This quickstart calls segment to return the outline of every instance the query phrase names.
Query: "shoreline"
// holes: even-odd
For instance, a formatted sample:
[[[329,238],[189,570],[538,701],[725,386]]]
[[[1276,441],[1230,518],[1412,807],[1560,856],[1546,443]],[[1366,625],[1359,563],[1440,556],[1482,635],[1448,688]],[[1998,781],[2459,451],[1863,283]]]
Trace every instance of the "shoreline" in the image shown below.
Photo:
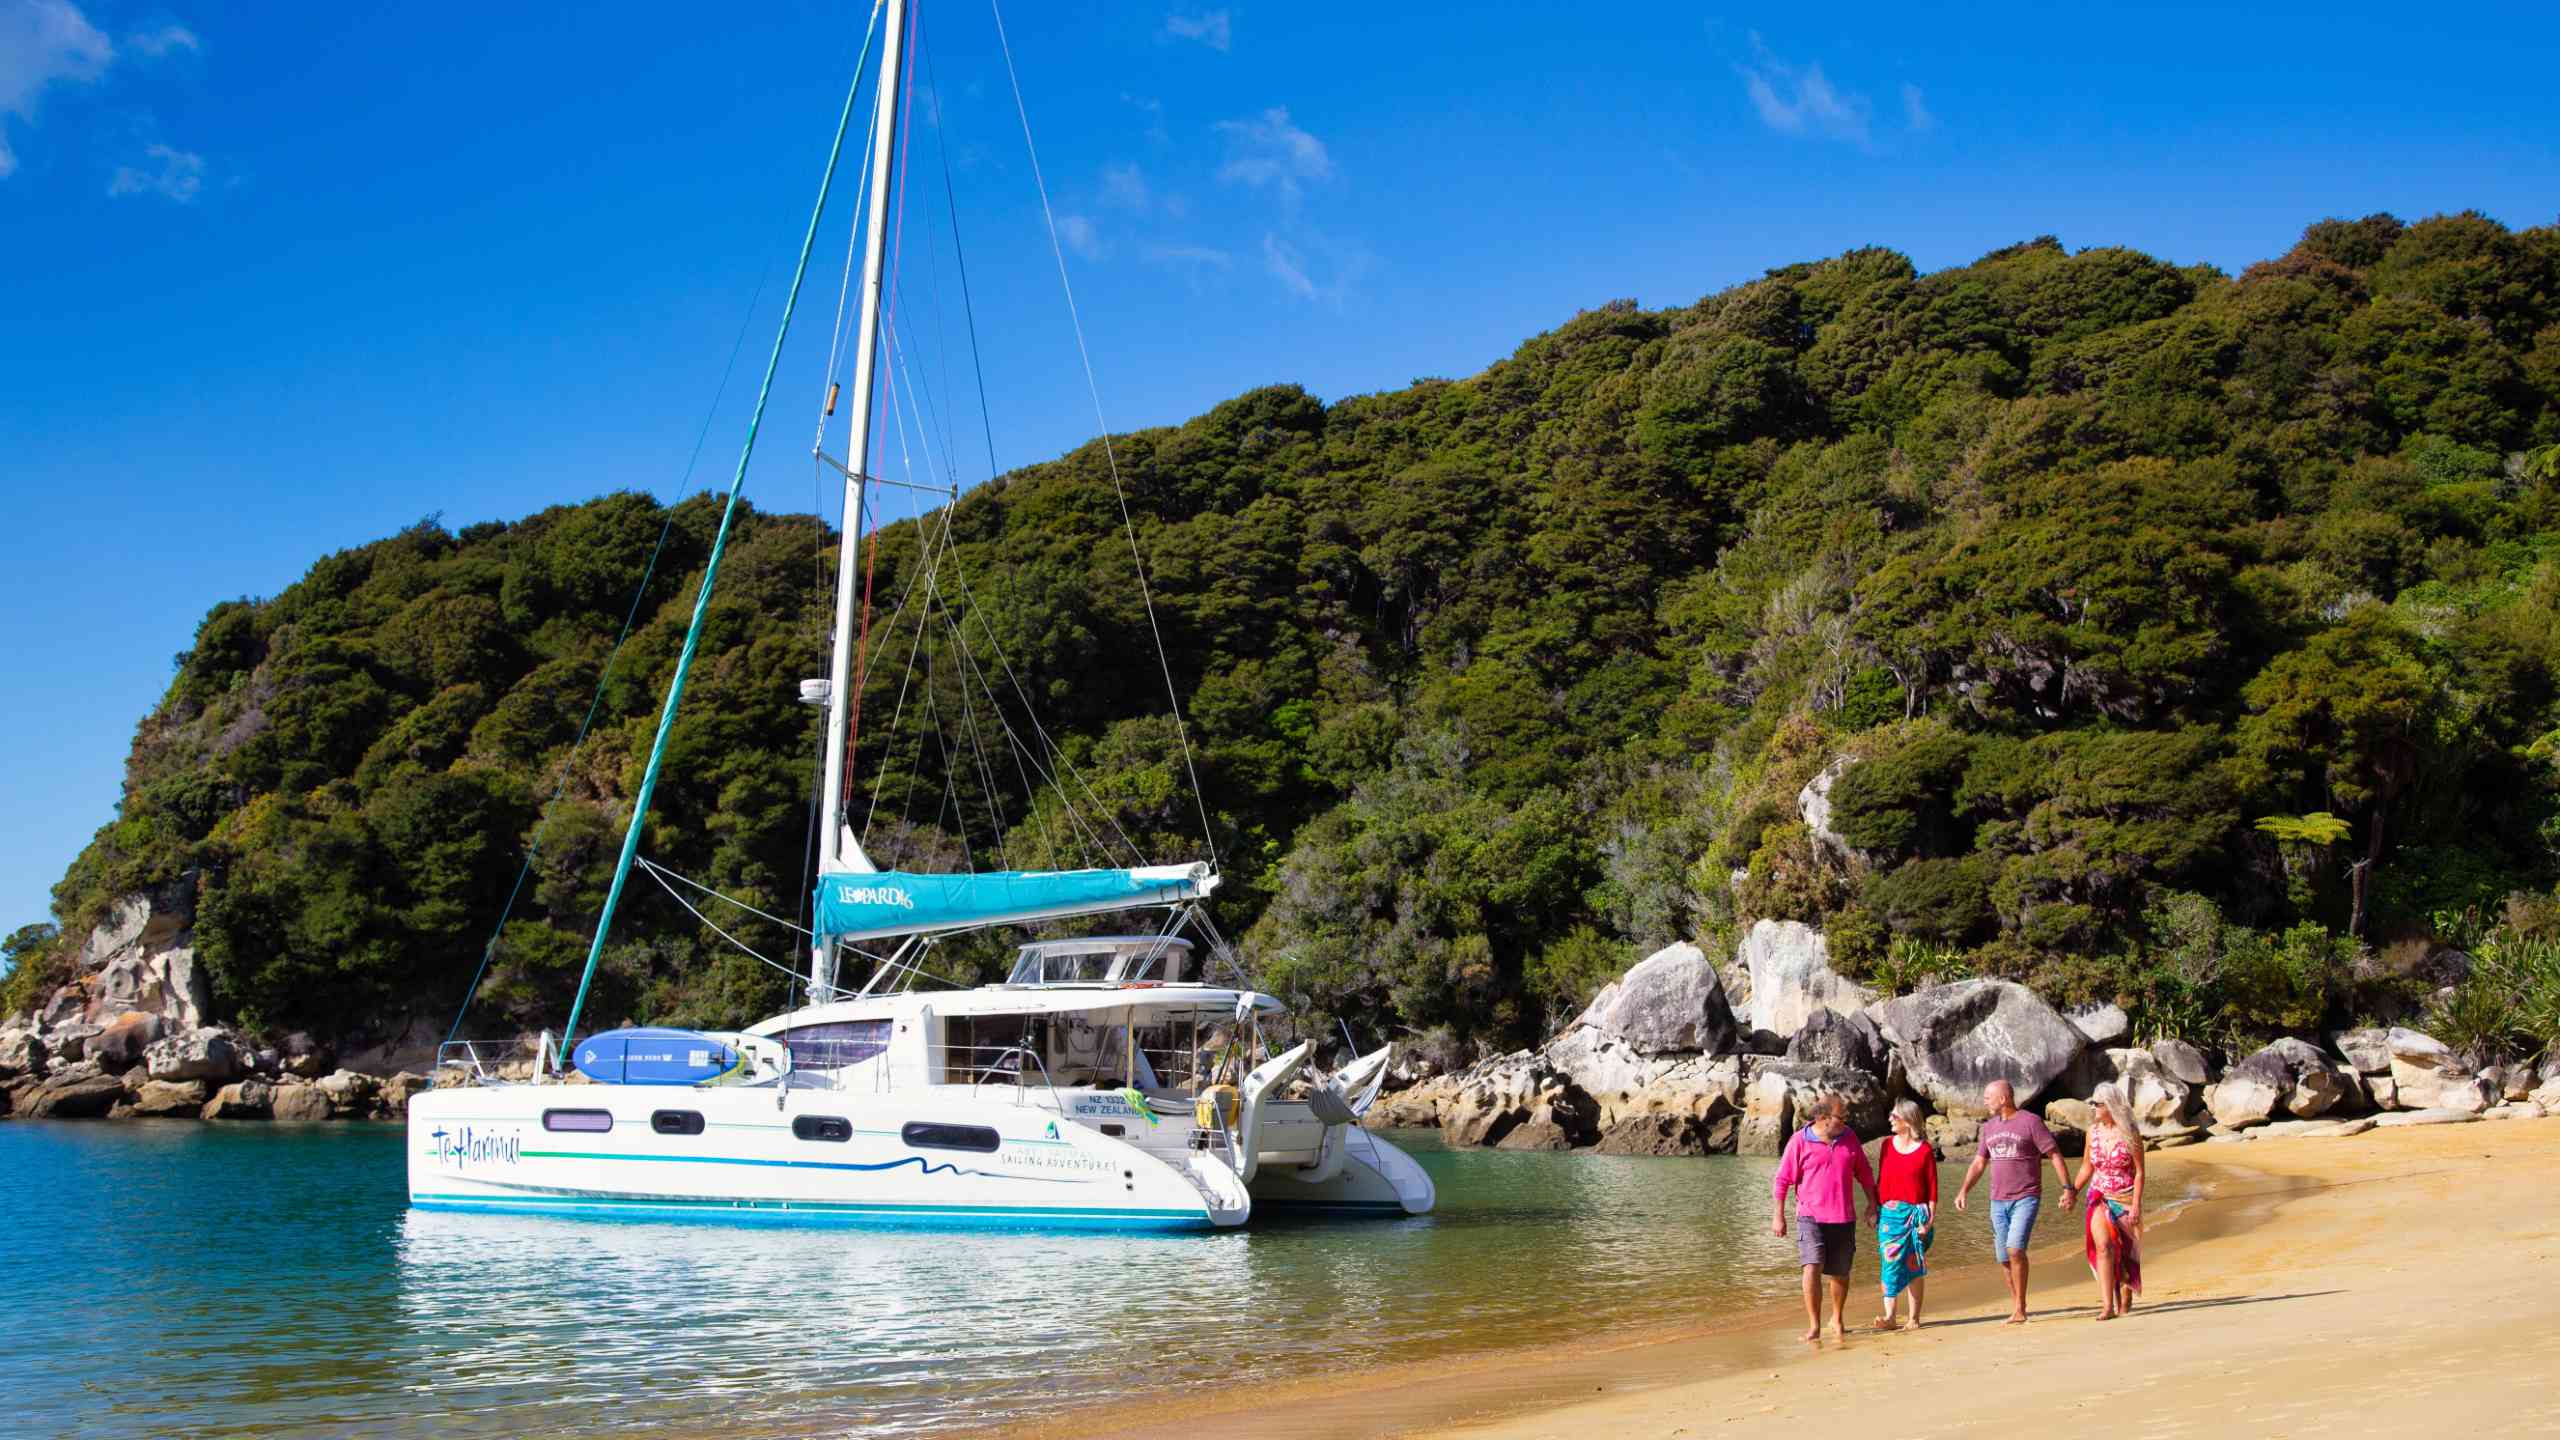
[[[2560,1221],[2530,1203],[2482,1207],[2470,1201],[2509,1188],[2560,1175],[2560,1125],[2496,1122],[2391,1129],[2353,1137],[2295,1137],[2155,1153],[2151,1182],[2180,1196],[2146,1235],[2149,1287],[2132,1318],[2098,1325],[2075,1213],[2057,1236],[2050,1216],[2035,1250],[2029,1327],[2000,1326],[2007,1294],[1989,1257],[1983,1210],[1953,1215],[1931,1278],[1931,1324],[1919,1333],[1869,1330],[1877,1299],[1872,1232],[1862,1241],[1846,1339],[1806,1345],[1796,1303],[1760,1304],[1701,1323],[1605,1330],[1574,1347],[1508,1347],[1322,1375],[1139,1396],[964,1433],[994,1440],[1261,1435],[1310,1440],[1421,1436],[1498,1440],[1605,1434],[1615,1437],[1799,1433],[1810,1417],[1846,1418],[1882,1404],[1930,1417],[1914,1434],[1971,1434],[2041,1416],[2088,1422],[2086,1386],[2103,1373],[2150,1396],[2166,1367],[2197,1384],[2161,1401],[2205,1430],[2291,1433],[2274,1412],[2302,1412],[2301,1428],[2334,1423],[2342,1406],[2371,1414],[2403,1377],[2397,1364],[2338,1374],[2338,1344],[2373,1342],[2378,1318],[2409,1343],[2465,1356],[2460,1370],[2411,1376],[2410,1420],[2560,1418],[2560,1391],[2537,1372],[2480,1366],[2479,1358],[2560,1322]],[[2031,1408],[1978,1411],[1982,1380],[1993,1366]],[[2463,1219],[2495,1227],[2496,1263],[2484,1264]],[[2243,1425],[2233,1406],[2268,1409],[2264,1423]],[[2300,1363],[2268,1357],[2300,1349]],[[2336,1331],[2305,1330],[2316,1316]]]

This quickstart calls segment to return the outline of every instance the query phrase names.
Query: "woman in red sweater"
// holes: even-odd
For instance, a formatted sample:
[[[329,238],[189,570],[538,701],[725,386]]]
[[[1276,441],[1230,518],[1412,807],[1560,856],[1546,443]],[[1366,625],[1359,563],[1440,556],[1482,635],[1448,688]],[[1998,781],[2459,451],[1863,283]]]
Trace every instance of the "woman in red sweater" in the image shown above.
[[[1938,1197],[1938,1156],[1922,1133],[1922,1114],[1916,1102],[1905,1100],[1896,1105],[1892,1117],[1893,1132],[1881,1145],[1879,1172],[1881,1207],[1879,1230],[1883,1301],[1878,1329],[1897,1329],[1897,1299],[1906,1288],[1910,1292],[1909,1327],[1920,1327],[1925,1290],[1925,1254],[1934,1236],[1934,1212]]]

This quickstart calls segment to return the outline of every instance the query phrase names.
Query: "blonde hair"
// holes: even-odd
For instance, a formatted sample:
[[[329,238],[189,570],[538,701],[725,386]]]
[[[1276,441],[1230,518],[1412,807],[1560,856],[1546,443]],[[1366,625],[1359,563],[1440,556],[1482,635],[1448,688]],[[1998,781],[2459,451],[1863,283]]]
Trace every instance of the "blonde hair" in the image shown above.
[[[2140,1133],[2139,1122],[2132,1109],[2123,1085],[2111,1082],[2097,1087],[2092,1096],[2093,1109],[2104,1112],[2111,1124],[2120,1130],[2128,1140],[2138,1140]]]
[[[1924,1115],[1917,1101],[1907,1098],[1898,1102],[1893,1109],[1893,1116],[1903,1121],[1909,1126],[1915,1137],[1925,1138]]]

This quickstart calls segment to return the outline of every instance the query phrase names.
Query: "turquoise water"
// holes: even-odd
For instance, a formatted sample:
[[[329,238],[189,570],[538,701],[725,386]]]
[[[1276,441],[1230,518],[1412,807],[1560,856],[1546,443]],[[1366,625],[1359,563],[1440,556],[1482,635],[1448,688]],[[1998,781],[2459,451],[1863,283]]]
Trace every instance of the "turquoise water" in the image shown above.
[[[1439,1185],[1440,1211],[1411,1220],[1281,1222],[1210,1236],[1065,1236],[638,1223],[409,1212],[398,1127],[6,1122],[0,1138],[0,1273],[16,1282],[0,1377],[14,1434],[108,1436],[666,1434],[782,1435],[925,1434],[1138,1393],[1545,1340],[1750,1306],[1793,1292],[1793,1247],[1767,1234],[1769,1162],[1442,1151],[1431,1133],[1399,1134]]]

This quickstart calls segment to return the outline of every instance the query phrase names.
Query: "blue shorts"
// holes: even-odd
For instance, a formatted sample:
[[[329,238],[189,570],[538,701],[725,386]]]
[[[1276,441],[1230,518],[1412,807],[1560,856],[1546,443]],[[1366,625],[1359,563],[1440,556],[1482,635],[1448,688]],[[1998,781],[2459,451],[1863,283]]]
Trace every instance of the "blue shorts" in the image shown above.
[[[2013,1254],[2023,1255],[2030,1242],[2040,1207],[2040,1194],[2011,1200],[1992,1200],[1990,1211],[1995,1261],[2005,1264]]]

